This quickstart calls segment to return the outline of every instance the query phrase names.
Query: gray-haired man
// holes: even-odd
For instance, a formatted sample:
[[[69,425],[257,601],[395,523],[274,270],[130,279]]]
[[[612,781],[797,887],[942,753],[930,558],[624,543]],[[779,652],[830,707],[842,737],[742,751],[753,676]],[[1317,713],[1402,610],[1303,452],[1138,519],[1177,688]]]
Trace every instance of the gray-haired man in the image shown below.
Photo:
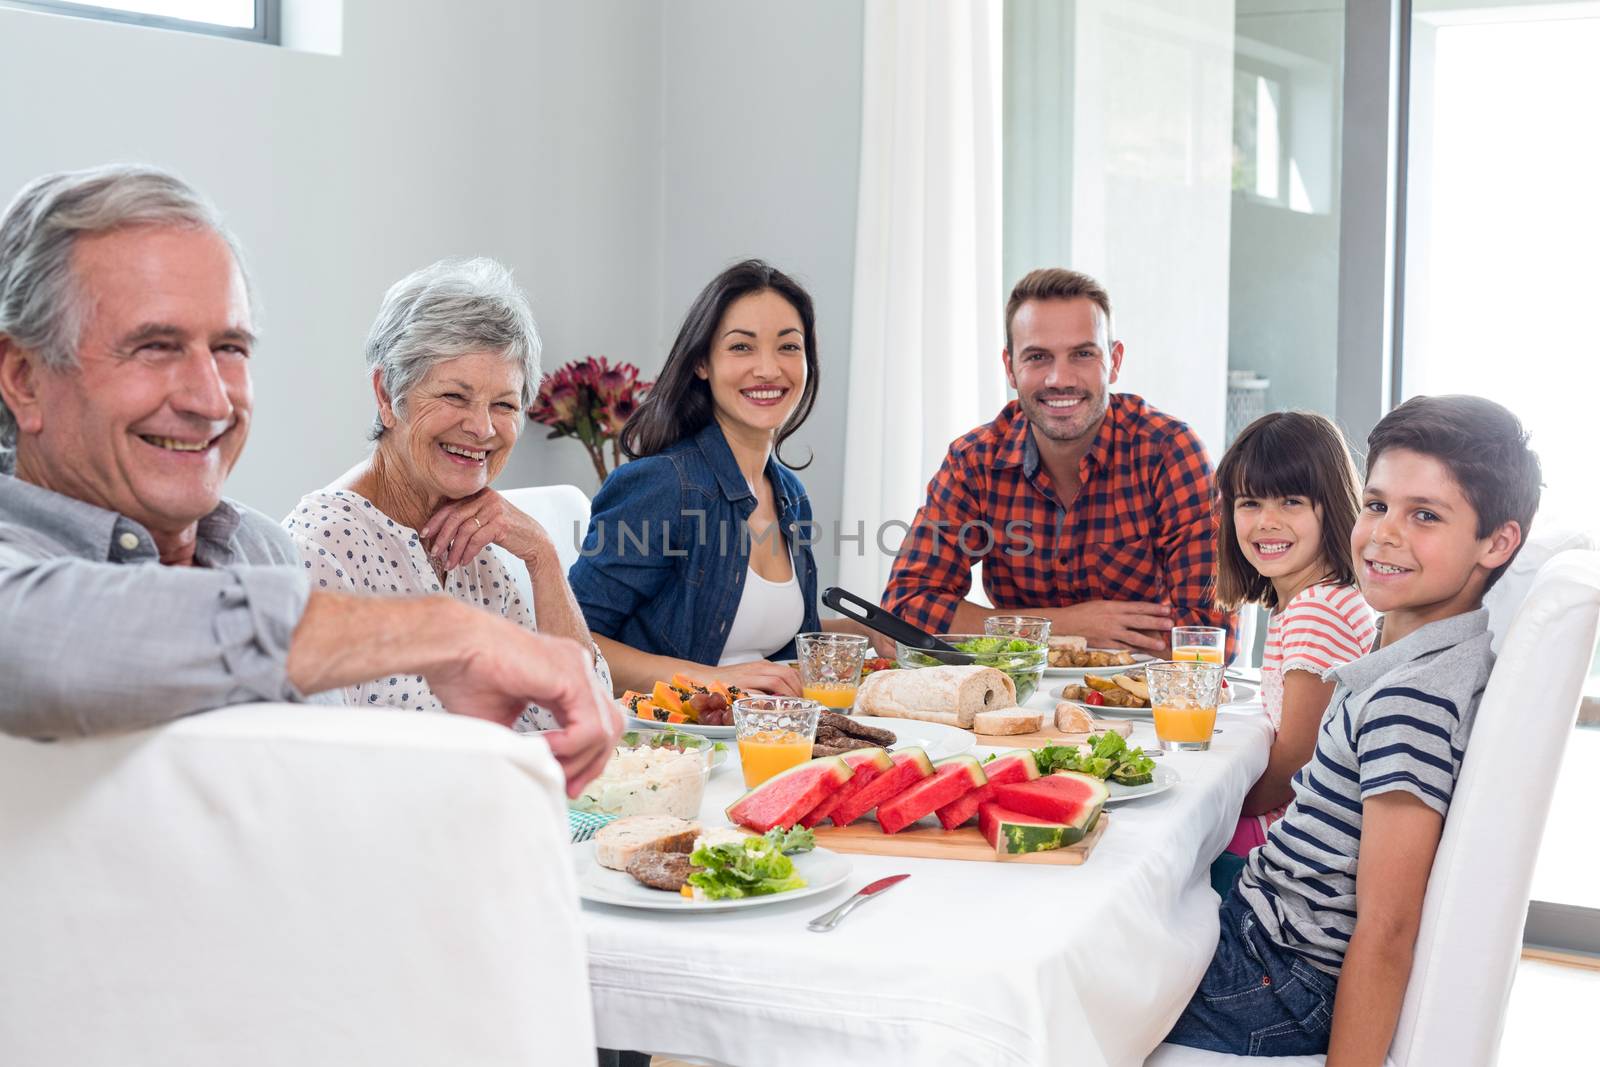
[[[277,524],[220,496],[245,441],[253,408],[249,362],[254,344],[250,295],[239,255],[212,208],[177,178],[152,168],[119,166],[46,176],[27,185],[0,219],[0,680],[0,731],[24,736],[55,737],[137,728],[220,706],[262,700],[290,700],[392,673],[420,673],[450,710],[509,724],[533,701],[553,712],[564,729],[546,734],[574,793],[602,768],[620,726],[620,715],[592,678],[589,654],[574,641],[535,634],[449,598],[379,599],[311,591],[295,552]]]

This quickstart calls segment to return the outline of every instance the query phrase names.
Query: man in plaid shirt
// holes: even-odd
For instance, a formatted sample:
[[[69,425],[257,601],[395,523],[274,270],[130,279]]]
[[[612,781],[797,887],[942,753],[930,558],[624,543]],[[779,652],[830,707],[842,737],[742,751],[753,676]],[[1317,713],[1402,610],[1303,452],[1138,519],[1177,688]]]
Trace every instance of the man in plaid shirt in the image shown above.
[[[894,565],[883,606],[929,632],[981,632],[985,616],[1021,610],[1052,620],[1052,633],[1084,635],[1092,646],[1163,652],[1173,625],[1229,626],[1213,599],[1214,544],[1212,468],[1202,444],[1186,424],[1152,408],[1136,395],[1110,393],[1123,359],[1123,345],[1111,339],[1111,305],[1106,291],[1086,275],[1058,268],[1029,273],[1015,287],[1006,308],[1007,346],[1003,355],[1009,383],[1018,394],[993,421],[954,441]],[[983,585],[997,612],[966,601],[974,561],[983,561]]]

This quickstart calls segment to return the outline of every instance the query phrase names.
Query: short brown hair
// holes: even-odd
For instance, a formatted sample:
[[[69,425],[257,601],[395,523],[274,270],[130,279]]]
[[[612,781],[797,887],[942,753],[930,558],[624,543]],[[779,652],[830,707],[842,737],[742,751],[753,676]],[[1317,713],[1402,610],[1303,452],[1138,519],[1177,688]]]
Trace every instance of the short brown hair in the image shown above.
[[[1320,529],[1322,555],[1328,566],[1327,578],[1344,586],[1357,583],[1350,539],[1359,508],[1359,483],[1347,444],[1337,425],[1321,415],[1305,412],[1273,412],[1254,421],[1241,432],[1220,461],[1215,480],[1218,496],[1216,605],[1231,612],[1246,604],[1260,604],[1271,611],[1280,607],[1273,582],[1250,565],[1239,544],[1233,518],[1234,503],[1239,497],[1260,498],[1303,497],[1322,509]]]
[[[1522,541],[1509,559],[1489,575],[1483,590],[1491,588],[1524,546],[1541,497],[1542,471],[1538,455],[1527,446],[1528,434],[1512,411],[1488,399],[1467,395],[1414,396],[1385,416],[1369,435],[1366,465],[1368,477],[1377,458],[1386,450],[1403,449],[1435,458],[1448,469],[1477,515],[1476,536],[1481,540],[1510,520],[1519,523]]]
[[[1100,309],[1109,341],[1111,333],[1112,309],[1108,293],[1096,280],[1086,274],[1062,268],[1040,268],[1030,272],[1017,282],[1007,302],[1005,313],[1006,348],[1009,353],[1012,349],[1012,325],[1014,317],[1025,302],[1032,300],[1053,300],[1088,299]]]

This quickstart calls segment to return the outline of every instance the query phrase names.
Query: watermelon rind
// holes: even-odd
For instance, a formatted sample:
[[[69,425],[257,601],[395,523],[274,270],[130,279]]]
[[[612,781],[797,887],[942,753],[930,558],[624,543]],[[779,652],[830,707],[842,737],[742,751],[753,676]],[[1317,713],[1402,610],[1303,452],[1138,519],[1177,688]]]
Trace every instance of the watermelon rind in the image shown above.
[[[825,797],[835,792],[852,777],[853,771],[840,756],[815,758],[790,768],[749,790],[724,811],[729,821],[763,834],[777,826],[790,828]]]
[[[1060,849],[1078,843],[1088,831],[1082,826],[1057,823],[1009,810],[994,801],[986,801],[980,807],[980,831],[995,849],[997,856],[1023,855]]]
[[[895,833],[948,803],[985,784],[986,778],[979,761],[971,754],[959,754],[934,763],[934,774],[914,783],[894,796],[879,802],[877,818],[883,833]]]
[[[894,766],[889,752],[881,747],[846,752],[839,756],[852,770],[852,777],[838,790],[822,799],[812,810],[801,817],[799,821],[800,825],[808,829],[813,828],[829,817],[834,809],[855,790],[863,787]]]
[[[1008,751],[981,765],[987,782],[939,809],[935,813],[942,827],[948,830],[955,829],[971,821],[977,814],[980,804],[992,798],[994,787],[1000,784],[1037,779],[1039,773],[1033,752],[1027,748]]]

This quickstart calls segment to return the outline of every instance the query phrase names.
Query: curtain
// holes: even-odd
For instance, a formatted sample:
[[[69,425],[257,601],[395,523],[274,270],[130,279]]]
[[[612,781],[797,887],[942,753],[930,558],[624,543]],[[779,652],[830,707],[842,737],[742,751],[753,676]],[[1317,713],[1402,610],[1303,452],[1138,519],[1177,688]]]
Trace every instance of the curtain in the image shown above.
[[[872,601],[880,598],[905,527],[911,521],[951,441],[995,416],[1007,397],[1002,363],[1004,290],[1001,275],[1001,0],[867,0],[864,32],[863,114],[842,527],[846,539],[860,529],[863,541],[840,541],[840,585]]]

